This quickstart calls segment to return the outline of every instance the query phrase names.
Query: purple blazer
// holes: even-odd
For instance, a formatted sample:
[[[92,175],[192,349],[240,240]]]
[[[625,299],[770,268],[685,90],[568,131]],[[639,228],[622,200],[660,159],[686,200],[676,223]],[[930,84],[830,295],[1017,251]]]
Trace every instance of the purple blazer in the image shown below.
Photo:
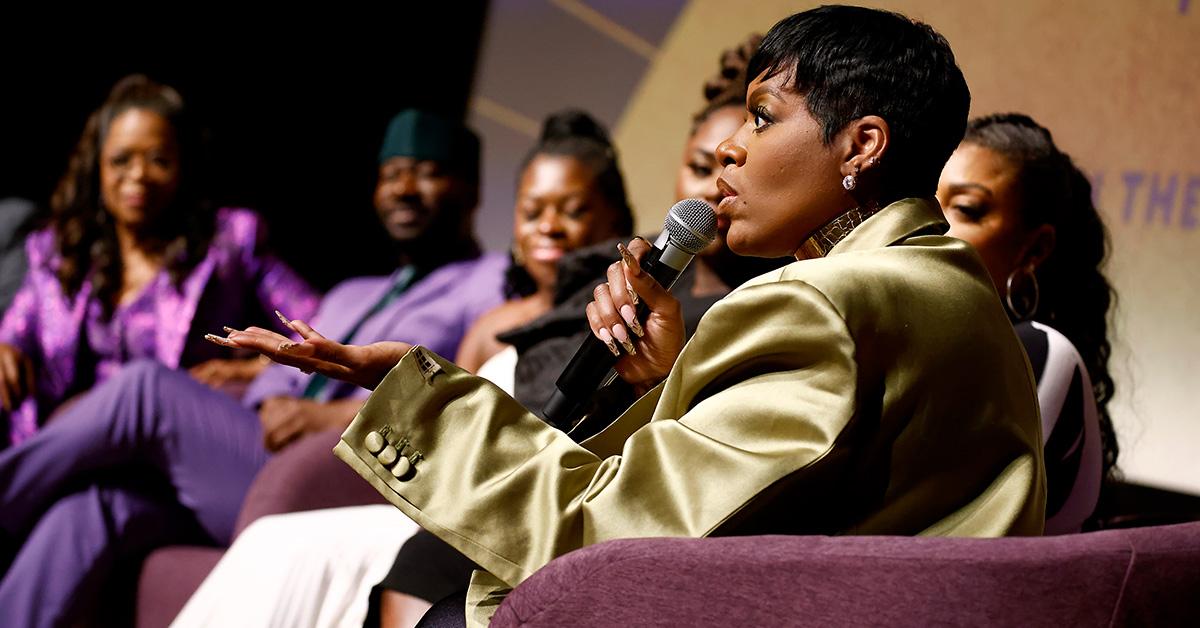
[[[503,302],[504,276],[509,264],[508,255],[490,253],[474,259],[450,263],[431,272],[362,324],[349,340],[352,345],[389,340],[420,344],[442,355],[455,355],[462,337],[477,317]],[[326,337],[341,341],[387,292],[393,283],[393,277],[355,278],[339,284],[323,300],[312,324],[313,328]],[[251,408],[272,396],[300,397],[313,377],[291,367],[271,365],[255,379],[242,399]],[[370,391],[343,382],[330,382],[321,398],[330,399],[350,397],[366,398]]]
[[[220,332],[221,326],[272,325],[284,331],[272,311],[278,309],[298,318],[313,313],[320,297],[284,263],[260,250],[265,230],[258,216],[247,209],[219,209],[216,230],[206,257],[175,287],[163,269],[129,308],[121,307],[102,327],[95,324],[101,303],[91,294],[91,279],[87,279],[74,297],[65,295],[55,273],[61,262],[52,230],[33,232],[25,241],[29,266],[23,284],[0,323],[0,341],[18,347],[33,361],[36,371],[36,390],[8,418],[10,443],[26,440],[66,397],[108,377],[127,359],[152,358],[172,368],[187,367],[215,357],[228,357],[228,351],[202,340],[204,332]],[[118,339],[141,338],[138,345],[147,355],[129,355],[123,343],[97,337],[96,329],[111,330]]]

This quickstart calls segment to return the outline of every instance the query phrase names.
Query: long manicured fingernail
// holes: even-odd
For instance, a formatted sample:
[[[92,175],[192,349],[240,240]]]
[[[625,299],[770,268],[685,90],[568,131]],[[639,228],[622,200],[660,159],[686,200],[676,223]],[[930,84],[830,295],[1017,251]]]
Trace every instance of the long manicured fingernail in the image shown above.
[[[238,332],[238,330],[227,326],[223,326],[222,329],[228,334],[230,334]]]
[[[236,343],[226,338],[211,334],[205,334],[203,338],[215,344],[227,347],[240,347]]]
[[[629,355],[636,355],[636,350],[624,326],[620,324],[617,324],[612,327],[613,334]]]
[[[300,345],[298,343],[288,341],[286,342],[281,342],[278,347],[278,351],[290,351],[294,349]]]
[[[278,310],[274,310],[274,312],[279,319],[283,324],[289,328],[291,328],[291,321],[283,314]]]
[[[621,307],[620,312],[632,332],[639,338],[644,337],[644,331],[636,316],[636,313],[634,309],[631,305],[626,304]]]
[[[621,354],[614,341],[612,336],[608,330],[602,327],[598,332],[598,336],[606,345],[613,355],[619,357]]]
[[[641,273],[641,270],[636,259],[623,243],[618,243],[617,248],[621,255],[623,264],[632,274],[637,275]]]

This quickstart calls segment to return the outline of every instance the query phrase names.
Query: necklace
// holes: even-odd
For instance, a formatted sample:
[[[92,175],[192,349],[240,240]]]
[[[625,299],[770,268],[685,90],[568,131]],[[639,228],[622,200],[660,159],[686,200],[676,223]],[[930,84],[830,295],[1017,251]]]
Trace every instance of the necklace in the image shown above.
[[[823,257],[836,245],[852,232],[857,227],[881,209],[878,204],[872,203],[864,207],[855,207],[839,215],[821,227],[801,245],[796,254],[797,259],[807,259]]]

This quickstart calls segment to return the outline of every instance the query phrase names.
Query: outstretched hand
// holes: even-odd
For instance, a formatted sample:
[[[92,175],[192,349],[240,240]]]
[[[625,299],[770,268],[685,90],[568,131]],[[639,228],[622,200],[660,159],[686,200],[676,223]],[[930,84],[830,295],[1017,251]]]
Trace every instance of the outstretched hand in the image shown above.
[[[226,328],[227,336],[223,337],[209,334],[204,337],[212,342],[226,347],[251,349],[277,363],[294,367],[306,372],[316,372],[331,378],[347,382],[373,390],[413,346],[402,342],[380,342],[367,345],[348,345],[327,339],[301,320],[290,320],[277,312],[282,322],[303,338],[302,342],[296,342],[276,332],[258,327],[252,327],[242,330]]]

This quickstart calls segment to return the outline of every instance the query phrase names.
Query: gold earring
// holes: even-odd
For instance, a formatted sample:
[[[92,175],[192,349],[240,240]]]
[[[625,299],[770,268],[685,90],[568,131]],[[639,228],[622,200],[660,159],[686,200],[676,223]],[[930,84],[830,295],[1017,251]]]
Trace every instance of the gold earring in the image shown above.
[[[1036,314],[1040,299],[1040,291],[1034,269],[1030,265],[1013,270],[1008,276],[1005,283],[1005,303],[1010,314],[1018,321],[1025,321],[1030,319]],[[1027,275],[1032,294],[1020,299],[1014,299],[1014,283],[1019,273]]]

